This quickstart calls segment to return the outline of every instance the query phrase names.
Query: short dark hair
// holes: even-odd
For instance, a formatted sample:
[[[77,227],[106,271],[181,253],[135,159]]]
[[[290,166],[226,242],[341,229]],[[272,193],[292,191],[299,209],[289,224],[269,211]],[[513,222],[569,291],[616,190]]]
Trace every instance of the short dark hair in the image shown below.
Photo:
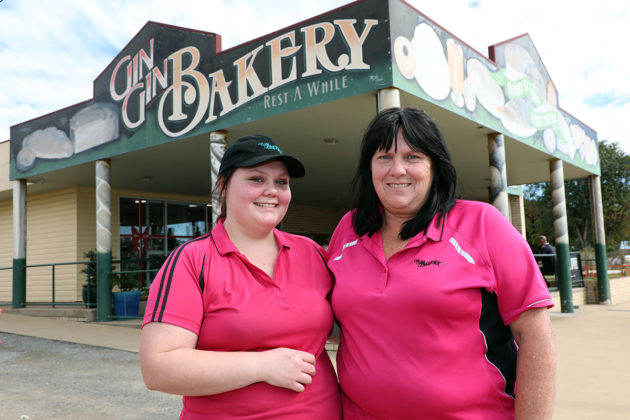
[[[414,108],[388,108],[378,113],[368,126],[362,140],[358,167],[352,185],[355,213],[353,220],[354,231],[360,236],[367,233],[371,236],[381,228],[383,223],[381,211],[381,204],[372,182],[371,161],[376,151],[389,150],[396,140],[397,134],[401,129],[405,140],[411,149],[424,153],[432,160],[433,180],[425,203],[415,216],[404,224],[399,234],[401,239],[408,239],[426,229],[437,213],[440,221],[456,202],[456,171],[452,163],[449,151],[434,121],[422,110]]]

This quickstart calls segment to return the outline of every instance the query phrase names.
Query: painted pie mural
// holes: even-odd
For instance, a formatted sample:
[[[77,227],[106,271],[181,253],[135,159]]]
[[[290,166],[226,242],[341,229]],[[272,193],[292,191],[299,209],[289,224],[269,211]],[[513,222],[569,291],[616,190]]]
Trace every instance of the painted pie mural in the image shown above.
[[[558,108],[558,95],[537,54],[529,36],[525,35],[491,48],[491,58],[496,62],[496,66],[439,28],[419,19],[411,39],[403,35],[395,37],[393,54],[395,63],[401,75],[418,86],[431,99],[442,106],[452,108],[474,120],[494,128],[533,146],[583,167],[596,167],[599,159],[596,136],[594,132]],[[486,111],[481,113],[479,107]]]

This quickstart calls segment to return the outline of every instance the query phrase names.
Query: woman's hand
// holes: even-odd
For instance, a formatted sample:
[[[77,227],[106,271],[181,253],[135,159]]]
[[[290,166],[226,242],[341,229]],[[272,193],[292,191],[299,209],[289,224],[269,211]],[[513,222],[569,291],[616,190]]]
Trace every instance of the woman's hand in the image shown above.
[[[288,389],[297,392],[303,392],[306,385],[312,384],[312,378],[316,373],[315,366],[316,360],[313,354],[297,350],[285,348],[278,348],[259,353],[259,375],[261,381],[264,381],[271,385]]]
[[[153,322],[144,326],[142,330],[139,356],[141,369],[146,386],[150,389],[179,395],[198,396],[212,395],[242,388],[257,382],[265,382],[271,385],[288,389],[297,392],[302,392],[310,384],[315,373],[315,356],[306,352],[285,348],[278,348],[261,352],[252,351],[238,352],[196,350],[197,335],[186,329],[167,324]]]

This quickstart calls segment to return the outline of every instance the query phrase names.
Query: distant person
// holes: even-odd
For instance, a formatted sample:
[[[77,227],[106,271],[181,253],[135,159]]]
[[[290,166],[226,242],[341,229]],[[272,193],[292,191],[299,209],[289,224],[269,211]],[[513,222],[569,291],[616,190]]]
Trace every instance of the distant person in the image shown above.
[[[275,229],[286,214],[291,198],[290,179],[304,176],[305,169],[298,159],[285,154],[266,136],[254,135],[241,138],[226,150],[220,166],[217,183],[222,202],[220,218],[212,232],[182,244],[173,251],[152,283],[142,328],[139,358],[143,377],[149,389],[185,396],[180,420],[217,419],[252,419],[339,420],[341,416],[340,393],[334,369],[325,349],[327,337],[333,325],[333,314],[327,297],[332,287],[332,280],[325,263],[326,252],[312,240]]]
[[[551,256],[541,256],[537,257],[537,261],[540,261],[542,264],[541,271],[543,275],[555,275],[555,256],[556,252],[554,247],[548,243],[546,236],[542,235],[538,237],[537,242],[540,249],[540,254],[545,254]]]

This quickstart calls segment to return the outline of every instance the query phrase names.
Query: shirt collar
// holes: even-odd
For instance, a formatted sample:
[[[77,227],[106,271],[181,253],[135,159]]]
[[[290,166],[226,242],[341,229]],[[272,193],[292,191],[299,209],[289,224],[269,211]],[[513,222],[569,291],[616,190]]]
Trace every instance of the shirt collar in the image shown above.
[[[440,242],[443,238],[443,232],[446,222],[446,216],[438,222],[439,214],[436,214],[429,224],[426,229],[410,239],[410,240],[406,247],[420,246],[430,239],[435,242]],[[382,242],[381,231],[379,230],[371,236],[367,233],[363,235],[359,238],[359,242],[368,250],[377,257],[382,253]]]
[[[225,219],[219,219],[216,224],[212,231],[212,235],[215,246],[220,255],[223,256],[228,253],[233,252],[238,252],[238,250],[232,242],[229,237],[225,229],[223,224]]]
[[[216,225],[212,230],[212,237],[217,250],[221,256],[231,252],[240,252],[230,239],[225,229],[224,224],[225,219],[219,219]],[[273,231],[279,249],[285,247],[290,249],[287,234],[274,228]]]
[[[441,241],[443,239],[443,235],[444,229],[448,215],[448,212],[441,220],[439,219],[440,213],[436,214],[427,227],[425,231],[425,235],[427,238],[437,242]]]

